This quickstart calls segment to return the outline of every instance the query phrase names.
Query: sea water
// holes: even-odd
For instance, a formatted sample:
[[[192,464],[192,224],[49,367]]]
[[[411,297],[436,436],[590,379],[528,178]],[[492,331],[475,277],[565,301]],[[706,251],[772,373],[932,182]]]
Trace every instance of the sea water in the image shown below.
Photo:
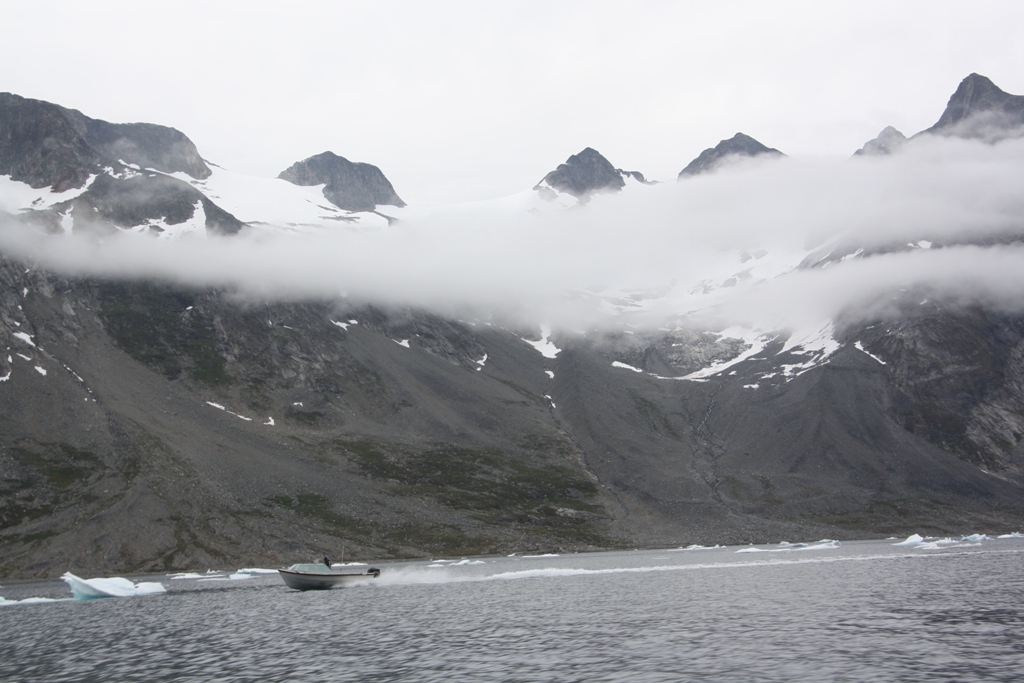
[[[357,587],[300,593],[286,588],[278,576],[249,570],[143,577],[164,584],[166,593],[96,600],[74,600],[63,582],[17,583],[0,587],[0,680],[5,681],[586,681],[1024,681],[1024,538],[968,538],[837,542],[492,558],[450,558],[446,560],[379,564],[382,575]]]

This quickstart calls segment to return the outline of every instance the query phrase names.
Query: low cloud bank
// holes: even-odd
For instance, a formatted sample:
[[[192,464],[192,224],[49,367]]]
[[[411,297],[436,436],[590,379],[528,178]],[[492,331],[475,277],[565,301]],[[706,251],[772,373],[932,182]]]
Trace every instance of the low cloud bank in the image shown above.
[[[0,250],[66,275],[160,280],[196,286],[224,288],[255,300],[347,297],[352,303],[422,307],[444,315],[486,317],[572,329],[623,322],[653,328],[694,321],[702,325],[746,324],[766,328],[797,326],[853,310],[880,315],[894,292],[909,291],[1016,312],[1024,311],[1024,246],[1016,242],[1024,233],[1024,139],[1009,139],[995,143],[923,136],[912,141],[896,156],[876,158],[755,161],[677,183],[633,187],[620,194],[595,196],[587,205],[568,211],[555,210],[533,200],[485,202],[431,211],[384,230],[356,231],[344,228],[302,235],[269,233],[167,242],[127,233],[107,237],[45,236],[7,224],[0,229]],[[902,248],[905,252],[853,256],[825,267],[797,268],[814,251],[821,257],[842,246],[846,251]]]

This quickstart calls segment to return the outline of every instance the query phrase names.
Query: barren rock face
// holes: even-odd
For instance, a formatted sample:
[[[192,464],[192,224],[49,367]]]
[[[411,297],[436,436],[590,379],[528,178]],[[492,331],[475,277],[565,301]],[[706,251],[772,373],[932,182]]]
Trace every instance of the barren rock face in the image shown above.
[[[571,156],[563,163],[544,177],[538,187],[544,184],[579,198],[596,191],[617,191],[625,185],[622,172],[618,171],[608,160],[595,150],[588,147],[579,153]]]
[[[784,156],[779,150],[767,147],[753,138],[742,133],[738,133],[731,138],[722,141],[713,148],[709,148],[705,150],[679,173],[678,179],[684,178],[713,170],[730,157],[753,157],[765,154],[776,156]]]
[[[378,205],[404,207],[405,203],[397,194],[391,184],[379,168],[370,164],[350,161],[328,151],[296,163],[280,173],[278,177],[296,185],[307,186],[324,184],[324,196],[337,207],[350,211],[374,211]]]
[[[183,134],[172,128],[145,123],[129,124],[114,124],[90,118],[77,111],[46,102],[24,98],[7,93],[0,93],[0,173],[38,188],[52,186],[56,192],[82,186],[90,175],[103,165],[135,164],[141,168],[152,168],[167,173],[184,172],[197,179],[207,178],[211,173],[192,142]]]

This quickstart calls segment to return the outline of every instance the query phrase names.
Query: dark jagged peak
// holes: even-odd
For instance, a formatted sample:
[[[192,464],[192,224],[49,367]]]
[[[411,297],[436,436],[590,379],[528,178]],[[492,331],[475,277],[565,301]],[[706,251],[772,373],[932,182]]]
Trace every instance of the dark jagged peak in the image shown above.
[[[985,76],[973,73],[963,80],[949,100],[945,109],[937,123],[922,132],[944,135],[975,138],[997,138],[1006,137],[1007,132],[1024,127],[1024,96],[1013,95],[1003,91]]]
[[[712,171],[730,157],[754,157],[767,154],[768,155],[781,157],[785,155],[776,149],[767,147],[753,138],[742,133],[738,133],[731,138],[723,141],[714,147],[706,149],[679,173],[678,179],[684,178]]]
[[[47,102],[25,98],[8,93],[0,93],[0,173],[36,188],[51,187],[57,192],[82,186],[99,166],[131,164],[168,173],[184,172],[197,179],[207,178],[212,173],[201,158],[194,144],[182,133],[172,128],[146,123],[114,124],[88,117],[80,112]]]
[[[582,199],[596,191],[619,191],[626,185],[623,176],[627,174],[617,169],[602,155],[589,146],[577,154],[571,156],[554,170],[548,173],[533,189],[541,191],[554,189]],[[638,174],[642,183],[643,175],[632,171],[629,175]]]
[[[881,131],[877,137],[869,141],[861,148],[854,153],[854,156],[882,156],[890,154],[896,151],[906,143],[907,139],[900,131],[891,126],[888,126]]]
[[[351,161],[328,151],[297,162],[279,174],[279,178],[300,186],[324,185],[323,194],[335,206],[348,211],[374,211],[378,205],[406,206],[379,168],[370,164]]]

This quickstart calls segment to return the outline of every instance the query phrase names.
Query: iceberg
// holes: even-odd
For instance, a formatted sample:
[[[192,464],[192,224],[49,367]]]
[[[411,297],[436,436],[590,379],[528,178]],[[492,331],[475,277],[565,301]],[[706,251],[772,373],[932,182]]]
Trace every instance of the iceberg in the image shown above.
[[[71,589],[75,599],[84,600],[114,597],[131,597],[163,593],[167,591],[160,582],[141,582],[137,584],[127,579],[119,577],[106,578],[83,579],[67,571],[61,578],[68,584]]]
[[[909,547],[918,546],[924,542],[924,538],[917,534],[913,534],[905,540],[901,542],[895,543],[892,545],[897,546]]]

